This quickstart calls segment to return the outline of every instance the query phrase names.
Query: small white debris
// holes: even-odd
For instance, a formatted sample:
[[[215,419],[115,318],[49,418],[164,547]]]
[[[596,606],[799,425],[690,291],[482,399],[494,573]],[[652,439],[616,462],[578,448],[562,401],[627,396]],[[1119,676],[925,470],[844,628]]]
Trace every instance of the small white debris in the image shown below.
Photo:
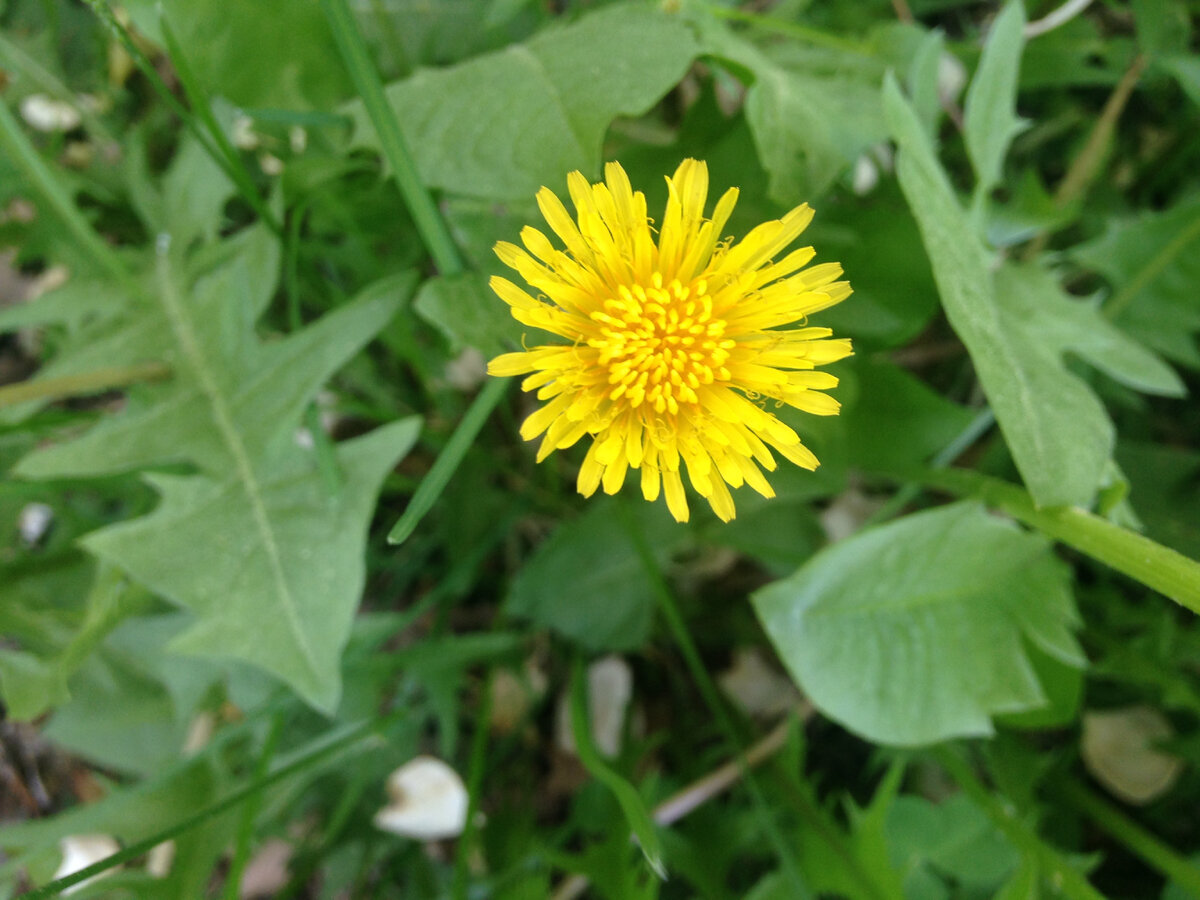
[[[879,180],[879,172],[875,163],[869,154],[864,153],[859,156],[855,163],[852,175],[852,191],[859,196],[865,195],[875,188]]]
[[[723,692],[742,710],[752,716],[775,717],[794,707],[800,700],[800,695],[790,679],[769,666],[757,646],[736,650],[731,668],[718,675],[718,683]]]
[[[937,82],[939,102],[944,106],[948,106],[956,102],[967,82],[967,74],[965,65],[952,53],[945,51],[939,58]]]
[[[294,437],[294,442],[296,446],[304,450],[309,451],[313,450],[315,446],[315,441],[312,432],[306,427],[299,427],[295,430]]]
[[[104,834],[70,835],[60,841],[62,860],[52,878],[56,880],[68,876],[103,860],[116,853],[121,849],[119,844],[112,836]],[[112,867],[63,891],[64,896],[75,893],[87,885],[118,870],[121,867]]]
[[[289,881],[289,864],[295,849],[290,842],[277,838],[272,838],[259,847],[247,864],[239,885],[239,897],[243,900],[276,896]]]
[[[145,867],[148,874],[155,878],[165,878],[170,872],[176,852],[176,846],[174,840],[168,840],[154,846],[148,853]]]
[[[38,502],[28,504],[21,509],[18,518],[18,529],[22,543],[27,547],[32,547],[39,543],[49,530],[54,518],[54,511],[49,505]]]
[[[614,654],[599,660],[589,666],[587,672],[587,683],[592,740],[601,754],[611,759],[620,753],[626,714],[632,697],[633,687],[632,670],[624,659]],[[557,742],[560,749],[572,755],[578,755],[571,725],[569,696],[565,691],[560,698],[557,717]]]
[[[288,132],[290,148],[294,154],[300,154],[304,152],[307,146],[307,131],[302,127],[297,125],[291,127]]]
[[[548,678],[533,660],[528,660],[520,674],[508,669],[499,669],[492,678],[489,726],[495,732],[502,734],[511,733],[522,721],[533,704],[545,694],[548,684]]]
[[[447,764],[433,757],[419,756],[392,772],[385,785],[390,803],[375,815],[374,824],[382,830],[423,841],[431,841],[452,838],[461,834],[465,825],[468,806],[468,795],[461,777]]]
[[[259,146],[259,137],[253,130],[254,121],[251,117],[243,113],[237,113],[233,119],[232,128],[232,142],[236,148],[243,150],[253,150]]]
[[[274,177],[279,175],[283,172],[284,164],[282,160],[270,153],[262,153],[259,158],[259,164],[264,174]]]
[[[1165,716],[1157,710],[1146,706],[1134,706],[1102,712],[1088,712],[1083,717],[1081,752],[1086,768],[1111,793],[1130,804],[1141,805],[1149,803],[1169,791],[1181,774],[1184,761],[1155,748],[1154,744],[1174,736],[1174,731]]]
[[[449,384],[456,389],[464,392],[473,391],[480,385],[486,376],[486,360],[481,352],[473,347],[467,347],[444,367],[444,377]]]
[[[57,100],[43,94],[32,94],[21,100],[20,111],[23,118],[33,129],[44,132],[63,132],[72,130],[80,124],[80,114],[72,104]]]

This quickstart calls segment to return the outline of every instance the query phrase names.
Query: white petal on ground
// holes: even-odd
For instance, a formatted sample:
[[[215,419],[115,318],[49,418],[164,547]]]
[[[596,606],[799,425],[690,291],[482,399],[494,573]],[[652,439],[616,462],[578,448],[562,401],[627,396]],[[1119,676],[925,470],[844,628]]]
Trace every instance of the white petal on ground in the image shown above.
[[[799,693],[789,678],[769,665],[758,648],[750,647],[736,650],[732,666],[718,676],[718,683],[723,692],[740,708],[746,713],[753,716],[772,717],[782,714],[796,705],[800,699]]]
[[[468,796],[464,783],[456,771],[440,760],[427,756],[419,756],[397,769],[389,776],[386,787],[390,803],[377,813],[374,819],[376,827],[395,834],[427,841],[457,837],[464,828],[468,806]]]
[[[21,115],[28,125],[36,130],[44,132],[70,131],[80,124],[80,114],[73,105],[41,94],[32,94],[21,100],[20,109]]]
[[[1161,711],[1145,706],[1134,706],[1102,712],[1089,712],[1084,715],[1081,748],[1083,760],[1088,770],[1110,793],[1131,804],[1144,805],[1163,795],[1173,786],[1181,773],[1183,761],[1155,748],[1156,744],[1175,735],[1171,726]]]
[[[613,758],[620,752],[626,714],[632,697],[633,685],[632,671],[625,659],[611,654],[591,664],[587,671],[588,698],[593,742],[604,757]],[[565,691],[560,699],[557,715],[557,742],[560,749],[572,755],[577,755],[570,719],[569,697]]]

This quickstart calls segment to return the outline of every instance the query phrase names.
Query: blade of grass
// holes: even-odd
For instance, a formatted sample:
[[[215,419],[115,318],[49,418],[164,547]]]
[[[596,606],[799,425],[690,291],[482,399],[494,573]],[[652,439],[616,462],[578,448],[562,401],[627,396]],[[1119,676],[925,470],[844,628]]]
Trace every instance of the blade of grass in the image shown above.
[[[475,398],[453,434],[414,494],[407,507],[389,534],[387,539],[390,544],[402,544],[411,535],[419,523],[432,507],[453,475],[481,428],[504,395],[509,379],[491,378]]]
[[[1087,788],[1077,780],[1067,777],[1048,781],[1049,790],[1070,804],[1075,806],[1097,825],[1167,878],[1200,899],[1200,870],[1149,831],[1133,820],[1118,808]]]
[[[653,822],[636,788],[606,764],[592,740],[584,664],[582,656],[576,656],[573,662],[570,686],[570,719],[578,756],[587,771],[614,794],[631,828],[650,867],[662,880],[667,877],[663,862],[661,845]]]
[[[162,362],[149,362],[137,365],[105,368],[82,374],[29,380],[10,385],[0,386],[0,409],[34,400],[56,400],[86,394],[98,393],[145,381],[156,381],[168,378],[171,374],[171,368]]]
[[[131,290],[138,290],[128,270],[112,248],[102,240],[85,218],[28,139],[6,104],[0,102],[0,148],[12,161],[53,210],[82,249],[97,267]]]
[[[476,726],[472,741],[467,784],[468,806],[464,829],[458,840],[454,861],[451,896],[456,900],[466,900],[468,892],[469,860],[478,835],[474,824],[477,814],[487,756],[493,680],[495,671],[493,667],[488,669],[477,710],[474,715]]]
[[[277,234],[281,234],[281,227],[278,221],[263,203],[256,190],[251,186],[248,190],[243,188],[248,177],[239,160],[231,162],[213,142],[211,137],[199,123],[197,116],[179,101],[158,73],[153,63],[132,38],[127,29],[120,23],[104,0],[85,0],[94,13],[108,29],[129,55],[157,95],[201,144],[264,222]]]
[[[804,898],[812,896],[801,875],[801,869],[795,852],[785,840],[772,814],[757,779],[748,766],[741,742],[713,681],[705,667],[673,595],[662,576],[648,543],[628,505],[622,502],[619,506],[631,541],[649,579],[663,615],[682,654],[693,681],[724,735],[729,752],[736,761],[762,827],[778,856],[794,896]]]
[[[222,168],[233,181],[238,191],[259,217],[277,234],[282,234],[281,225],[274,214],[263,201],[239,153],[234,147],[213,114],[210,101],[188,63],[182,48],[176,39],[167,19],[160,8],[159,23],[170,59],[194,114],[198,117],[208,132],[216,149],[226,161]]]
[[[420,235],[441,274],[458,274],[464,270],[462,259],[446,224],[420,178],[394,112],[387,101],[381,81],[346,0],[321,0],[320,5],[330,25],[335,42],[379,138],[383,152]]]
[[[242,810],[233,855],[226,878],[223,896],[226,900],[238,900],[241,892],[241,881],[249,856],[254,835],[255,820],[261,807],[262,789],[248,795]],[[254,782],[261,783],[265,777],[271,761],[275,753],[284,722],[282,712],[276,711],[272,718],[271,723],[252,776]]]
[[[172,839],[235,807],[264,789],[286,778],[329,758],[373,734],[380,723],[376,720],[367,720],[323,736],[296,754],[287,762],[260,779],[256,779],[217,802],[148,838],[130,845],[118,852],[78,871],[48,883],[24,895],[29,900],[46,900],[87,879],[143,855],[159,844]]]

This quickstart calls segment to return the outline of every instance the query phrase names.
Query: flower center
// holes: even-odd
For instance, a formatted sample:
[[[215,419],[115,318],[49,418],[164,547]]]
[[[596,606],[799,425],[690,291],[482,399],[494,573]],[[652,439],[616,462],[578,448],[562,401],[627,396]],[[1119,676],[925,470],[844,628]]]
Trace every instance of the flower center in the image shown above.
[[[716,381],[728,381],[731,376],[725,365],[736,342],[725,337],[726,321],[713,316],[713,303],[704,278],[685,286],[677,279],[664,286],[661,273],[654,273],[651,285],[620,285],[616,296],[605,300],[602,307],[589,315],[598,326],[598,333],[586,343],[599,351],[599,363],[609,368],[610,400],[625,396],[633,409],[649,403],[657,413],[678,414],[681,404],[699,403],[698,388]]]

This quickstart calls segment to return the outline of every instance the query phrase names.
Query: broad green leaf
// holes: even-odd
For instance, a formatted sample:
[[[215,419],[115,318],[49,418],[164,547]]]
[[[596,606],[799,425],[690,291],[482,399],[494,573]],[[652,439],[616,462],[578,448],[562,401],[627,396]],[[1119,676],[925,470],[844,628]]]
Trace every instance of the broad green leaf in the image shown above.
[[[173,33],[187,55],[187,63],[210,96],[222,96],[243,107],[323,108],[337,102],[349,94],[349,82],[319,8],[313,3],[294,4],[288,0],[260,0],[245,4],[228,4],[212,0],[168,0],[162,4],[149,0],[133,0],[125,6],[139,31],[162,44],[160,16],[165,17]]]
[[[970,159],[976,175],[978,192],[985,195],[1001,180],[1003,164],[1010,142],[1027,125],[1015,112],[1019,66],[1024,40],[1022,33],[1025,19],[1021,0],[1010,0],[993,24],[976,73],[968,89],[964,109],[964,137]]]
[[[825,714],[873,742],[918,746],[960,736],[991,734],[993,715],[1038,708],[1048,703],[1024,649],[1027,641],[1067,664],[1082,666],[1085,661],[1070,631],[1077,624],[1067,568],[1055,558],[1047,541],[987,514],[979,504],[965,502],[922,513],[859,534],[822,551],[795,574],[754,594],[753,603],[765,629],[798,685]]]
[[[592,177],[598,173],[604,133],[615,116],[643,114],[682,78],[698,51],[691,33],[679,17],[642,4],[620,4],[592,13],[567,26],[548,28],[527,41],[447,68],[423,70],[386,88],[388,97],[416,159],[420,175],[427,185],[461,194],[500,198],[521,198],[533,195],[542,185],[561,186],[566,172],[577,169]],[[360,101],[344,107],[355,123],[353,144],[378,149],[377,138]]]
[[[506,611],[551,628],[591,650],[629,650],[641,646],[649,636],[655,605],[653,586],[629,534],[625,517],[612,501],[594,503],[582,517],[560,526],[527,560],[514,579],[507,596]],[[640,503],[628,512],[637,518],[660,565],[668,560],[678,534],[659,507]]]
[[[976,237],[908,102],[902,97],[893,78],[885,85],[885,104],[899,148],[897,167],[900,183],[920,226],[947,317],[965,344],[1019,470],[1038,506],[1089,505],[1102,479],[1113,445],[1113,428],[1102,405],[1087,385],[1064,366],[1061,355],[1070,350],[1102,363],[1107,372],[1141,388],[1176,394],[1179,386],[1159,362],[1101,323],[1092,311],[1071,304],[1048,278],[1031,266],[1007,265],[994,274],[986,250]],[[1119,359],[1113,361],[1101,347],[1118,350]],[[1083,335],[1074,332],[1081,324],[1089,330]]]
[[[175,370],[172,381],[139,391],[126,410],[71,441],[46,447],[24,458],[15,471],[25,478],[88,476],[183,461],[200,469],[197,475],[154,475],[147,479],[162,495],[162,503],[151,515],[92,533],[84,546],[198,617],[194,628],[174,643],[180,651],[245,659],[287,681],[312,704],[331,710],[338,696],[338,660],[364,579],[363,548],[374,496],[385,473],[415,440],[418,425],[410,419],[344,445],[337,450],[346,483],[334,497],[319,476],[312,452],[299,448],[294,439],[302,411],[320,385],[388,321],[399,302],[394,290],[371,291],[306,328],[272,344],[259,344],[252,327],[275,280],[278,263],[275,241],[261,228],[195,255],[189,267],[198,274],[186,294],[166,255],[160,261],[160,283],[154,303],[145,297],[107,326],[110,361],[165,357]]]
[[[442,332],[457,350],[467,346],[476,348],[489,357],[521,347],[521,337],[528,329],[513,319],[507,306],[492,292],[485,277],[476,273],[438,277],[427,281],[421,286],[413,305],[419,315]]]
[[[1106,276],[1113,291],[1104,309],[1121,329],[1171,360],[1200,370],[1200,355],[1195,336],[1200,330],[1200,305],[1196,301],[1196,286],[1200,281],[1200,196],[1193,195],[1166,211],[1145,213],[1130,219],[1112,222],[1103,236],[1073,249],[1070,254],[1077,262]]]

